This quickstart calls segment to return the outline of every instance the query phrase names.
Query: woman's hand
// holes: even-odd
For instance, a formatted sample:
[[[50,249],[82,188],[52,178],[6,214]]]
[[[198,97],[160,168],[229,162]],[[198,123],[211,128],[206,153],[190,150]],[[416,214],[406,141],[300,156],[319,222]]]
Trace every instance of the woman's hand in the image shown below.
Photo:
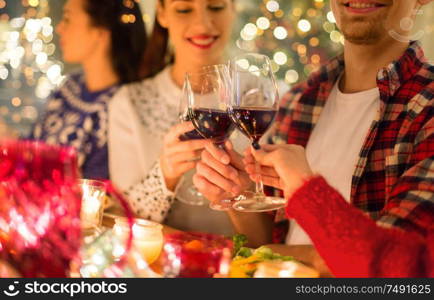
[[[286,198],[289,198],[298,188],[302,186],[305,180],[314,175],[307,161],[304,147],[296,145],[263,145],[259,151],[252,148],[248,148],[245,153],[244,163],[246,166],[246,171],[252,180],[257,181],[261,177],[264,184],[270,186],[283,190]],[[255,160],[260,164],[260,174],[256,171]]]
[[[166,135],[164,139],[163,153],[160,157],[160,163],[166,184],[167,188],[173,192],[179,180],[184,173],[196,167],[196,163],[200,158],[201,153],[208,141],[206,140],[196,140],[180,141],[179,136],[194,129],[192,122],[183,122],[185,123],[178,124],[172,127]]]
[[[202,153],[201,160],[197,165],[197,172],[193,178],[193,182],[197,189],[201,193],[209,200],[213,202],[217,202],[221,200],[234,197],[247,189],[251,184],[248,174],[244,170],[244,165],[242,161],[242,156],[233,150],[232,144],[228,141],[225,144],[225,148],[224,150],[218,147],[210,141],[207,142],[206,148]]]

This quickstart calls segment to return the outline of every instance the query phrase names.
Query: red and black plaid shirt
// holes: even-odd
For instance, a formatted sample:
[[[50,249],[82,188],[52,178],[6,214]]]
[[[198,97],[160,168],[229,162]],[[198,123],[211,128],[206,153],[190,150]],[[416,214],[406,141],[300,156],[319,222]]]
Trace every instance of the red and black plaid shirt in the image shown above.
[[[368,214],[382,226],[395,226],[425,234],[425,229],[434,222],[434,98],[434,66],[427,63],[423,51],[418,42],[412,42],[401,58],[379,71],[377,77],[377,84],[380,91],[380,111],[371,125],[369,133],[359,154],[359,158],[352,178],[351,203]],[[344,62],[342,56],[332,60],[311,76],[308,81],[295,87],[283,97],[272,142],[296,144],[306,147],[308,140],[335,83],[344,69]],[[283,242],[289,227],[283,211],[277,212],[274,236],[274,242]]]

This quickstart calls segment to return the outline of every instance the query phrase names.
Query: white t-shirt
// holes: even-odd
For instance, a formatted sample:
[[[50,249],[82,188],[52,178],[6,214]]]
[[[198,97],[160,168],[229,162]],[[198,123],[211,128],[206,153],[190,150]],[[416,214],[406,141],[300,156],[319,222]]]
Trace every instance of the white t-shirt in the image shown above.
[[[307,159],[311,168],[314,172],[323,176],[331,186],[338,190],[349,203],[350,199],[352,176],[355,169],[361,149],[369,131],[371,125],[379,109],[380,100],[380,96],[378,88],[367,90],[362,92],[347,94],[342,93],[339,89],[338,84],[340,80],[338,80],[333,89],[307,144],[306,151]],[[292,219],[291,224],[286,240],[286,244],[296,245],[305,244],[312,244],[311,240],[298,224]]]

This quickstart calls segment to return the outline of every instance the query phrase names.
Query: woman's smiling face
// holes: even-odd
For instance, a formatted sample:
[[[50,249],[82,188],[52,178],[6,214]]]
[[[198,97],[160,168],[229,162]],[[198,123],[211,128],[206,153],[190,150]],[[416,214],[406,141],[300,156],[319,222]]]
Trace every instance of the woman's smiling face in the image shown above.
[[[232,0],[165,0],[159,1],[158,10],[158,19],[160,24],[164,27],[168,29],[170,39],[174,48],[176,58],[192,60],[201,65],[207,65],[217,63],[221,60],[225,47],[230,38],[235,12]]]

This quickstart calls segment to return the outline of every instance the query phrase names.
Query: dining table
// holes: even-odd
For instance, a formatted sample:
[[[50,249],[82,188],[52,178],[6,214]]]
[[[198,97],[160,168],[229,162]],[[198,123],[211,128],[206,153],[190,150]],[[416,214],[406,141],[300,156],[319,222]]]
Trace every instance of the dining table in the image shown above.
[[[319,273],[319,277],[324,278],[328,278],[333,277],[327,266],[313,246],[309,245],[298,245],[290,246],[282,244],[267,244],[265,246],[273,250],[273,252],[283,255],[292,256],[299,262],[306,266],[315,270]],[[115,223],[115,218],[124,216],[122,212],[119,208],[117,209],[109,211],[103,214],[102,226],[109,228],[113,227]],[[149,266],[156,274],[163,276],[162,265],[163,267],[163,256],[161,253],[157,260]],[[162,229],[163,237],[174,233],[180,233],[182,231],[172,227],[162,224]],[[137,219],[141,219],[136,217],[135,217]]]

